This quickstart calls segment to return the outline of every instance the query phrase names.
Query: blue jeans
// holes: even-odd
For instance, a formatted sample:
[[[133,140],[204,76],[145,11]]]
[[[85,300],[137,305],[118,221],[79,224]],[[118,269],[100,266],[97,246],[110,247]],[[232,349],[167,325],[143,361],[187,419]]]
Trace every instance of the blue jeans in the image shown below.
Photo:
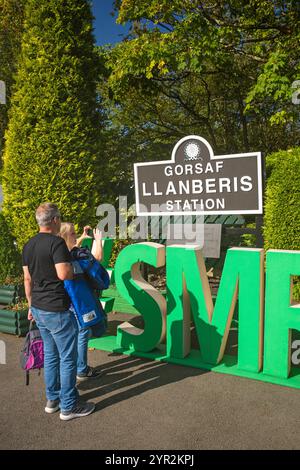
[[[77,350],[78,328],[74,315],[70,310],[63,312],[49,312],[32,307],[31,309],[33,316],[40,331],[44,344],[44,377],[46,388],[46,396],[48,400],[55,400],[60,399],[60,407],[62,411],[70,411],[74,406],[78,398],[78,392],[76,388]]]
[[[78,375],[85,374],[87,371],[88,364],[87,363],[88,347],[88,343],[91,333],[91,331],[89,327],[85,328],[80,328],[79,326],[78,343],[78,350],[77,369],[77,373]]]
[[[106,329],[103,321],[91,327],[82,328],[78,322],[79,334],[78,335],[78,351],[77,370],[77,374],[79,375],[86,374],[88,366],[87,362],[88,350],[88,343],[89,339],[93,336],[97,337],[101,337],[104,333]]]

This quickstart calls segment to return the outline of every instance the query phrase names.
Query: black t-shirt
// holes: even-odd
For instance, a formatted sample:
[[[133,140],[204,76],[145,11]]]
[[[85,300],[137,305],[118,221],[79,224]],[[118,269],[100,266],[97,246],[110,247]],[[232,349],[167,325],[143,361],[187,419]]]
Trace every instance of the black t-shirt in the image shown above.
[[[64,240],[58,236],[47,233],[39,233],[28,241],[24,247],[22,256],[23,266],[27,266],[32,279],[32,306],[46,311],[55,312],[61,312],[69,309],[70,305],[70,299],[64,287],[64,283],[58,278],[54,264],[69,262],[71,261],[70,253]]]

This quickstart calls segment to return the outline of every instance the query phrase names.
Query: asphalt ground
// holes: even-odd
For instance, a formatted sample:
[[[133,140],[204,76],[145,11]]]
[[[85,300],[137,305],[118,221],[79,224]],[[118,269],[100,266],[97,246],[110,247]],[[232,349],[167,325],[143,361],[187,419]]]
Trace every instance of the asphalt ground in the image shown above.
[[[217,373],[98,351],[89,351],[89,364],[106,372],[103,377],[80,384],[78,388],[83,399],[96,402],[96,411],[88,417],[62,422],[59,418],[59,412],[48,416],[44,411],[45,401],[43,377],[31,372],[29,387],[25,386],[25,375],[19,365],[19,354],[25,339],[0,333],[0,339],[6,343],[7,365],[0,365],[0,449],[53,449],[155,450],[248,449],[300,449],[299,419],[300,415],[300,390]]]

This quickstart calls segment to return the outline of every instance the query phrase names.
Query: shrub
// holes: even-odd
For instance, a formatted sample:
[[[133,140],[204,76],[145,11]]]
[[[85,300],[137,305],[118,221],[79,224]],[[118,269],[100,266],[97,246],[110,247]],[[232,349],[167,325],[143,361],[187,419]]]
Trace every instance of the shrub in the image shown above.
[[[278,152],[267,157],[267,172],[268,176],[267,183],[265,208],[264,227],[265,249],[300,250],[300,147],[291,150]],[[294,296],[300,300],[300,285],[297,281],[294,290]]]
[[[300,148],[296,148],[288,151],[283,151],[270,155],[267,159],[267,171],[268,175],[266,193],[264,228],[265,245],[267,249],[277,249],[300,250]]]

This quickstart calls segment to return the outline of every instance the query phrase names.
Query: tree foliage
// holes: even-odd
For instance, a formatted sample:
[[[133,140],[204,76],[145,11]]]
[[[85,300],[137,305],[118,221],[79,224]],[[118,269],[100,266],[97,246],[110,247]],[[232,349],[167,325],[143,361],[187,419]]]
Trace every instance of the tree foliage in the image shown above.
[[[133,76],[158,77],[168,77],[181,72],[191,73],[195,72],[204,75],[226,69],[231,75],[235,73],[234,64],[242,58],[249,64],[249,76],[258,73],[252,86],[247,95],[248,109],[259,109],[259,105],[265,105],[266,100],[271,99],[273,104],[271,118],[274,122],[293,118],[293,108],[290,104],[292,92],[291,85],[299,76],[300,66],[298,51],[299,39],[300,1],[252,0],[246,2],[238,0],[228,2],[210,0],[202,3],[196,0],[156,1],[158,0],[136,2],[132,0],[118,0],[114,3],[119,9],[119,22],[131,21],[140,22],[140,27],[136,33],[136,38],[121,44],[115,48],[111,59],[115,61],[111,82],[116,91]],[[281,112],[284,105],[285,115]]]
[[[99,127],[101,118],[97,108],[96,82],[99,69],[92,30],[92,17],[89,0],[27,0],[25,14],[25,29],[22,41],[22,46],[16,81],[15,92],[13,96],[4,158],[3,184],[4,194],[4,211],[20,247],[36,230],[34,215],[35,209],[41,202],[50,201],[57,203],[65,219],[80,225],[94,222],[97,201],[96,188],[95,163],[99,153]]]
[[[171,150],[177,140],[188,134],[202,135],[211,143],[216,154],[258,150],[269,153],[299,145],[299,106],[292,104],[293,83],[299,76],[299,2],[247,1],[212,1],[200,2],[193,0],[160,1],[154,0],[136,2],[132,0],[117,0],[115,5],[120,23],[131,22],[132,30],[127,39],[113,47],[100,50],[100,56],[106,67],[106,75],[99,80],[99,88],[107,114],[108,129],[107,138],[112,144],[118,134],[125,143],[130,138],[131,143],[136,142],[129,153],[125,145],[112,158],[115,162],[115,169],[126,166],[123,181],[129,181],[132,187],[132,161],[147,161],[170,158]],[[111,160],[106,167],[110,173]]]

